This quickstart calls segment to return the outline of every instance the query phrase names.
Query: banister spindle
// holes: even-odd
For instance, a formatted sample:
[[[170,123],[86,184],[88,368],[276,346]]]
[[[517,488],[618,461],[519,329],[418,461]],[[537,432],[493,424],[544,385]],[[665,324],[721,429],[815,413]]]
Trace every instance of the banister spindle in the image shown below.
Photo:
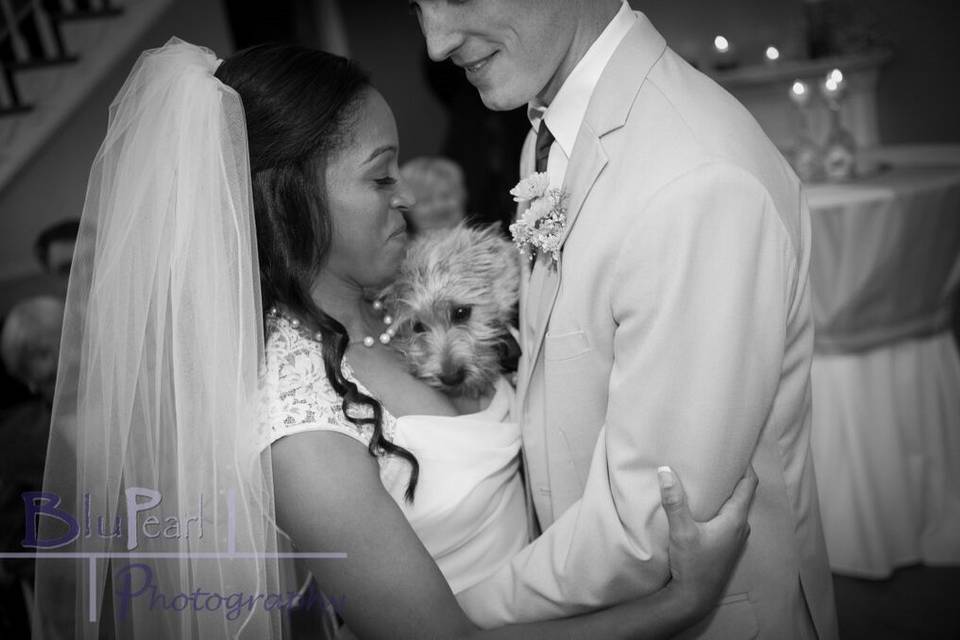
[[[40,0],[31,0],[33,7],[33,17],[45,56],[49,58],[59,58],[63,57],[65,53],[62,39],[59,34],[59,30],[49,14],[44,7],[44,3]]]
[[[10,40],[16,60],[21,62],[29,60],[30,56],[29,48],[20,30],[20,21],[15,8],[10,0],[0,0],[0,12],[2,12],[4,19],[8,26]]]

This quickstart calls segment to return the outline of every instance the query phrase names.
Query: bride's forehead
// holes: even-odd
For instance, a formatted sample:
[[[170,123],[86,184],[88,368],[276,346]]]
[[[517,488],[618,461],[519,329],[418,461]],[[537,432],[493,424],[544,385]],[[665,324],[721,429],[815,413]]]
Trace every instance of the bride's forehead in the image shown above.
[[[391,108],[383,96],[376,90],[371,88],[364,92],[357,107],[359,114],[363,119],[368,127],[378,127],[383,129],[388,132],[397,130],[394,116]]]
[[[358,154],[368,153],[372,150],[385,146],[398,146],[398,134],[396,122],[392,111],[383,97],[374,90],[369,90],[357,105],[354,114],[352,142],[353,151]]]

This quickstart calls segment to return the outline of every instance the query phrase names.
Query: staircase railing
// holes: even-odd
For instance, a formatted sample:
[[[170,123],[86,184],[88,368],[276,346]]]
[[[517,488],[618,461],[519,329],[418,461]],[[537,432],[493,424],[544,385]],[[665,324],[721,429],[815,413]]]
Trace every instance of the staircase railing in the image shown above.
[[[108,17],[122,14],[122,9],[109,0],[0,0],[0,117],[29,111],[33,106],[24,101],[16,81],[16,72],[36,68],[74,63],[78,57],[68,51],[64,41],[62,24],[69,21]]]

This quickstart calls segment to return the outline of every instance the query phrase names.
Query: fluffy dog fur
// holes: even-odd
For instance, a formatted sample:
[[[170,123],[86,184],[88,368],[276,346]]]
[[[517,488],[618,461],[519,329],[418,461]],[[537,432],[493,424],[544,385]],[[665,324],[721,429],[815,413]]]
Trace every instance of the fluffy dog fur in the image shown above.
[[[390,344],[404,355],[413,373],[429,384],[451,396],[479,397],[489,392],[502,372],[501,361],[505,346],[511,341],[510,326],[515,324],[520,275],[519,256],[514,246],[499,234],[496,225],[478,230],[462,224],[452,229],[427,232],[411,242],[398,278],[385,295],[388,307],[396,310],[396,334]]]

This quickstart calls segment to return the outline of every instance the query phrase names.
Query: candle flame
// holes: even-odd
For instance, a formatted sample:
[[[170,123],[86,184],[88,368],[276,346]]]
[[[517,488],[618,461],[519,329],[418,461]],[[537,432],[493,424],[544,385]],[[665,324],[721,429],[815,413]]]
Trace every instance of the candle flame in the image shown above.
[[[716,35],[714,43],[716,48],[718,52],[724,53],[728,51],[730,47],[729,41],[725,37],[721,35]]]
[[[828,96],[832,96],[841,92],[845,86],[844,75],[839,69],[834,69],[828,73],[823,84],[824,91]]]
[[[770,61],[777,61],[780,57],[780,53],[778,49],[774,46],[768,46],[765,52],[766,59]]]

